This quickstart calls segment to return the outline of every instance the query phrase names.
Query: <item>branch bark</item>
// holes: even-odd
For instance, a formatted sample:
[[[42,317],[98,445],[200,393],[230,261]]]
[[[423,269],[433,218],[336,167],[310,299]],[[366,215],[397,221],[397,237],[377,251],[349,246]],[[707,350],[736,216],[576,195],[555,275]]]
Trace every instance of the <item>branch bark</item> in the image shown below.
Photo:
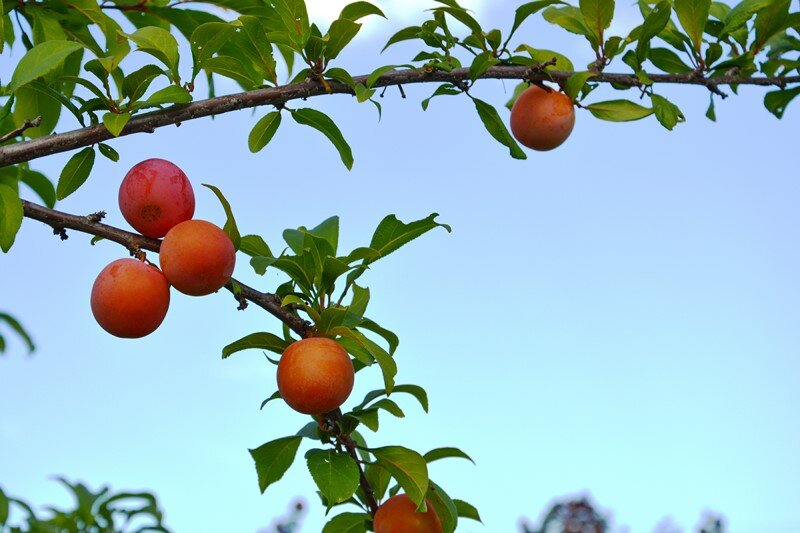
[[[327,79],[328,88],[318,81],[307,80],[303,82],[278,87],[261,89],[197,101],[189,104],[176,106],[135,117],[123,129],[120,136],[146,132],[152,133],[158,128],[204,117],[265,105],[280,106],[290,101],[328,94],[354,94],[348,85]],[[0,148],[0,167],[21,163],[42,157],[88,146],[114,137],[102,124],[27,141]],[[800,76],[755,78],[732,76],[709,78],[698,76],[663,74],[647,74],[654,83],[696,85],[703,86],[711,90],[728,85],[784,86],[800,83]],[[378,88],[411,84],[438,82],[462,83],[469,78],[469,69],[461,68],[450,72],[417,70],[391,71],[381,76],[372,86]],[[533,72],[526,66],[496,66],[487,70],[482,79],[527,79],[531,81],[549,81],[564,82],[574,73],[563,71]],[[632,74],[598,73],[591,81],[601,83],[611,83],[633,87],[641,86],[640,80]],[[354,77],[355,84],[366,84],[367,76]]]
[[[74,215],[50,209],[22,199],[24,217],[42,222],[52,227],[55,233],[65,238],[64,230],[69,229],[101,237],[125,246],[133,253],[143,250],[159,252],[161,241],[130,232],[99,222],[97,215],[82,216]],[[276,295],[258,291],[236,280],[232,279],[225,287],[238,298],[243,298],[272,314],[296,333],[302,337],[306,337],[311,331],[311,325],[300,317],[289,312],[281,306],[281,299]],[[240,287],[241,291],[238,297],[234,291],[234,282]]]

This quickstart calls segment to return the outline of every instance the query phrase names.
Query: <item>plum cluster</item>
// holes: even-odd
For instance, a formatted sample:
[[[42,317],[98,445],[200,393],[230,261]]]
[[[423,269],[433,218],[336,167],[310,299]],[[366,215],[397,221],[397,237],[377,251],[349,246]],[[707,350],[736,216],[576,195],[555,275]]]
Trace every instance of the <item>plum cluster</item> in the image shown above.
[[[144,260],[125,258],[113,261],[100,272],[93,286],[91,296],[91,309],[98,324],[110,334],[124,338],[139,338],[154,332],[165,318],[170,303],[170,286],[190,296],[203,296],[217,291],[229,281],[235,265],[235,248],[232,241],[224,231],[210,222],[194,219],[195,199],[192,186],[184,172],[171,162],[161,159],[148,159],[133,166],[122,181],[119,191],[119,207],[126,221],[142,235],[153,238],[163,238],[159,252],[160,268]]]

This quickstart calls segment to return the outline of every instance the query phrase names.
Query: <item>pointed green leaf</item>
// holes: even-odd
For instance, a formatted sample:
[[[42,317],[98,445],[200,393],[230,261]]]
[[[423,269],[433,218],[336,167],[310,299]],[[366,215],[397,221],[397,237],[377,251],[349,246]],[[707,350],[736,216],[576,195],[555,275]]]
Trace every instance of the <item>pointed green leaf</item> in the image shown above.
[[[444,447],[440,448],[437,448],[430,451],[423,456],[427,463],[428,463],[447,458],[461,458],[466,459],[475,464],[474,460],[464,452],[457,448],[449,447]]]
[[[588,80],[597,75],[596,73],[587,71],[585,72],[579,72],[575,73],[568,78],[565,87],[565,94],[570,97],[571,100],[575,101]]]
[[[426,498],[430,503],[439,518],[444,533],[453,533],[456,528],[458,520],[458,513],[456,505],[450,497],[442,488],[432,481],[430,481]]]
[[[56,189],[57,200],[62,200],[70,195],[78,189],[88,178],[95,160],[95,150],[91,147],[87,147],[72,156],[65,166],[61,173]]]
[[[49,179],[39,172],[24,168],[19,168],[19,177],[20,181],[29,187],[40,197],[47,207],[51,208],[55,205],[56,199],[55,187]]]
[[[678,123],[686,121],[684,116],[678,107],[667,99],[657,94],[650,94],[653,105],[653,109],[657,118],[662,125],[669,130],[672,130]]]
[[[702,37],[709,14],[711,4],[711,0],[674,0],[674,9],[683,28],[689,36],[694,46],[695,50],[699,51],[701,47]]]
[[[385,257],[411,241],[433,229],[438,227],[442,227],[449,233],[452,231],[450,226],[436,222],[435,220],[439,213],[434,213],[423,219],[407,223],[402,222],[394,215],[388,215],[381,221],[373,234],[369,248],[373,249],[379,253],[381,257]]]
[[[381,53],[385,50],[392,45],[403,41],[415,39],[417,38],[421,31],[421,27],[417,26],[412,26],[402,29],[397,32],[387,41],[386,45],[382,48]]]
[[[264,493],[269,486],[281,479],[293,462],[302,439],[303,438],[299,436],[281,438],[264,444],[258,448],[249,450],[252,457],[255,462],[261,493]]]
[[[554,4],[563,4],[564,2],[557,0],[540,0],[526,3],[516,9],[514,22],[511,31],[511,35],[513,35],[522,23],[529,17],[543,9]]]
[[[335,59],[339,54],[352,40],[358,33],[362,25],[346,18],[341,18],[336,20],[332,23],[328,32],[328,40],[325,46],[325,58],[329,61]]]
[[[424,506],[424,499],[429,484],[427,464],[423,457],[415,451],[399,446],[387,446],[387,447],[369,449],[380,465],[389,471],[412,501],[419,507]]]
[[[796,88],[773,91],[766,93],[764,100],[764,104],[767,109],[778,118],[782,118],[788,105],[800,92],[800,87],[794,87]]]
[[[724,21],[724,26],[719,35],[725,35],[730,34],[743,27],[750,18],[762,9],[767,8],[776,3],[776,0],[743,0],[734,6],[728,13]]]
[[[345,140],[341,132],[332,119],[325,114],[317,110],[309,108],[303,108],[292,111],[292,116],[297,123],[309,126],[316,129],[325,135],[332,143],[338,151],[342,161],[348,169],[351,169],[353,164],[353,157],[351,149]]]
[[[609,27],[614,15],[615,4],[615,0],[579,0],[579,6],[585,22],[588,27],[599,37]]]
[[[8,92],[15,92],[18,88],[46,75],[56,71],[61,68],[68,56],[83,48],[81,44],[73,41],[61,40],[54,40],[40,43],[29,50],[18,62],[8,87]]]
[[[457,512],[459,517],[463,518],[467,518],[482,523],[478,510],[470,504],[462,500],[454,499],[453,501],[456,506]]]
[[[320,491],[327,501],[329,509],[334,505],[348,500],[355,492],[359,485],[359,468],[352,458],[346,453],[329,450],[312,449],[306,453],[307,466],[311,475]]]
[[[491,51],[485,51],[476,56],[471,63],[469,71],[471,80],[474,81],[482,76],[489,68],[498,64],[499,60],[495,57]]]
[[[209,184],[203,184],[203,186],[211,190],[216,196],[222,205],[223,208],[226,215],[226,221],[223,229],[231,239],[236,250],[238,250],[240,246],[240,242],[241,238],[230,204],[218,188]]]
[[[126,34],[128,38],[137,44],[139,50],[149,54],[155,57],[164,63],[172,72],[175,79],[179,79],[178,70],[178,65],[179,57],[178,44],[174,36],[168,31],[162,28],[154,26],[148,26],[139,29],[132,34],[128,35]]]
[[[331,519],[323,528],[322,533],[367,533],[367,525],[371,518],[370,514],[362,513],[342,513]]]
[[[114,149],[110,146],[104,143],[99,143],[98,147],[101,154],[110,160],[114,162],[119,162],[119,153]]]
[[[102,121],[110,133],[116,137],[120,134],[125,126],[131,118],[131,113],[114,113],[110,112],[103,115]]]
[[[281,113],[278,111],[274,111],[261,118],[255,125],[251,131],[248,140],[248,145],[251,152],[256,153],[265,147],[273,137],[279,128],[281,121]]]
[[[246,235],[241,237],[239,250],[252,257],[261,256],[272,257],[273,255],[269,247],[261,236],[254,235]]]
[[[192,101],[192,95],[185,89],[175,85],[170,85],[153,93],[144,103],[145,106],[152,107],[167,104],[184,104]]]
[[[23,217],[23,208],[22,203],[17,192],[9,186],[4,184],[0,184],[0,248],[3,252],[7,253],[13,244],[17,233],[21,225]]]
[[[289,345],[284,339],[268,332],[260,332],[248,335],[224,347],[222,351],[222,357],[224,359],[237,352],[248,349],[264,349],[281,355]]]
[[[595,117],[603,120],[619,122],[632,121],[638,120],[646,117],[652,114],[653,110],[626,100],[612,100],[592,104],[585,106]]]
[[[509,148],[510,154],[514,159],[527,159],[527,155],[522,150],[507,129],[496,110],[493,106],[479,99],[472,99],[479,116],[488,132],[500,143]]]
[[[356,1],[345,6],[339,16],[340,19],[348,19],[354,21],[356,21],[366,16],[375,15],[385,18],[387,17],[378,7],[367,1]]]

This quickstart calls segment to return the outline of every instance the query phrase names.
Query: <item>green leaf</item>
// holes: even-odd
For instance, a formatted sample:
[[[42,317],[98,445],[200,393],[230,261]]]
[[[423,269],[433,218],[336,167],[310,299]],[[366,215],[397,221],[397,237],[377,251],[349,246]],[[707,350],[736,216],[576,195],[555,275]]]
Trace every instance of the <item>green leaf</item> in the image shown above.
[[[791,0],[776,0],[771,6],[763,8],[759,11],[754,23],[754,26],[756,38],[753,46],[755,51],[759,50],[774,36],[785,29],[788,18]]]
[[[131,118],[131,113],[116,113],[110,112],[103,115],[102,121],[110,133],[116,137],[120,134],[125,126]]]
[[[499,60],[495,57],[491,51],[486,51],[477,55],[473,60],[469,68],[470,78],[473,81],[481,77],[489,68],[498,64]]]
[[[248,145],[251,152],[256,153],[265,147],[275,135],[281,123],[281,114],[278,110],[269,113],[260,119],[255,125],[251,131],[248,138]]]
[[[782,118],[788,105],[800,92],[800,87],[794,87],[796,88],[773,91],[766,93],[764,100],[764,104],[767,109],[778,118]]]
[[[222,206],[226,215],[226,221],[223,229],[231,239],[236,250],[238,250],[240,246],[240,242],[241,238],[230,204],[218,188],[209,184],[203,184],[203,186],[211,190],[216,195]]]
[[[650,94],[653,105],[653,109],[657,118],[662,125],[670,131],[680,122],[685,122],[685,117],[677,106],[662,96],[655,94]]]
[[[436,222],[435,218],[439,216],[438,213],[434,213],[423,219],[407,223],[402,222],[394,215],[388,215],[380,222],[374,233],[370,244],[370,248],[377,251],[381,257],[385,257],[411,241],[437,227],[441,227],[448,231],[448,233],[452,231],[450,226]]]
[[[585,106],[595,117],[604,120],[617,122],[634,121],[644,118],[652,114],[653,110],[626,100],[612,100],[592,104]]]
[[[387,41],[386,45],[382,48],[381,53],[387,49],[390,46],[399,42],[409,40],[416,39],[421,31],[421,26],[411,26],[403,29],[397,32]]]
[[[255,449],[248,450],[255,462],[258,477],[260,492],[264,493],[269,486],[281,479],[293,462],[302,439],[300,436],[293,436],[279,439],[266,443]]]
[[[220,55],[208,59],[204,62],[203,67],[207,72],[215,73],[234,80],[247,90],[256,86],[262,80],[255,80],[249,76],[242,62],[238,59],[233,57]]]
[[[25,168],[19,168],[19,177],[20,181],[28,186],[40,197],[47,207],[51,208],[55,206],[56,198],[55,189],[51,181],[46,177],[42,173]]]
[[[122,86],[122,91],[123,97],[128,98],[130,102],[134,102],[140,99],[144,94],[154,79],[159,76],[164,74],[164,71],[156,65],[151,64],[143,67],[125,76]]]
[[[464,518],[470,519],[482,523],[478,510],[470,504],[462,500],[454,499],[453,501],[456,507],[458,516]]]
[[[288,33],[297,51],[302,50],[305,46],[311,34],[309,20],[304,0],[274,0],[273,4],[281,22],[283,30]]]
[[[415,451],[399,446],[389,446],[369,449],[380,465],[391,473],[412,501],[420,508],[424,505],[424,500],[429,484],[427,464],[423,457]]]
[[[510,33],[509,38],[511,37],[525,20],[539,11],[554,4],[563,4],[564,2],[557,0],[542,0],[525,3],[516,9],[514,22]]]
[[[456,505],[450,497],[442,488],[432,481],[430,481],[426,498],[431,504],[440,520],[443,529],[443,533],[453,533],[456,528],[458,520],[458,513]]]
[[[354,21],[356,21],[366,16],[375,15],[386,18],[386,15],[377,6],[365,1],[356,1],[345,6],[339,16],[340,19],[348,19]]]
[[[352,168],[353,162],[353,157],[351,149],[345,140],[341,132],[334,122],[325,114],[317,110],[309,108],[303,108],[292,111],[292,116],[297,123],[309,126],[316,129],[325,135],[332,143],[338,151],[342,161],[348,170]]]
[[[359,487],[359,468],[352,458],[346,453],[342,453],[330,450],[311,449],[306,454],[307,465],[311,475],[320,491],[327,501],[329,509],[334,505],[348,500]]]
[[[659,69],[665,72],[675,74],[679,74],[691,72],[692,68],[685,64],[677,54],[671,50],[666,48],[653,48],[650,50],[649,57],[650,61]]]
[[[246,235],[241,237],[239,250],[252,257],[260,256],[273,257],[271,250],[262,237],[255,235]]]
[[[649,46],[650,41],[662,31],[670,21],[672,10],[672,6],[668,0],[665,0],[658,3],[650,12],[646,17],[642,25],[638,40],[636,54],[640,64],[645,59],[644,55],[646,50]]]
[[[373,86],[383,74],[395,70],[397,67],[397,65],[386,65],[381,67],[377,68],[367,77],[366,84],[366,88],[372,88]]]
[[[424,99],[421,103],[423,110],[427,110],[429,106],[430,101],[435,97],[445,95],[449,95],[453,96],[462,94],[462,92],[450,83],[446,83],[439,86],[430,97]]]
[[[19,88],[39,78],[56,71],[61,68],[68,56],[83,48],[81,44],[72,41],[62,40],[54,40],[41,43],[32,48],[19,60],[7,89],[9,93],[14,92]]]
[[[324,527],[321,533],[367,533],[367,524],[371,518],[370,514],[362,513],[342,513],[330,520]]]
[[[3,252],[7,253],[13,244],[17,233],[21,225],[23,217],[23,208],[22,203],[17,192],[9,186],[4,184],[0,184],[0,248]]]
[[[8,520],[10,512],[10,506],[8,497],[5,494],[0,487],[0,526],[4,526]],[[2,16],[0,16],[0,52],[2,49]],[[5,343],[0,336],[0,353],[5,349]],[[0,14],[3,14],[2,5],[2,0],[0,0]]]
[[[474,460],[464,452],[457,448],[451,447],[444,447],[440,448],[437,448],[430,451],[423,456],[427,463],[428,463],[447,458],[461,458],[466,459],[475,464]]]
[[[769,7],[774,4],[776,0],[743,0],[736,5],[730,10],[725,18],[723,28],[720,33],[721,36],[730,34],[743,27],[750,18],[762,9]]]
[[[615,0],[579,0],[579,7],[587,27],[591,29],[598,38],[603,34],[604,30],[609,27],[614,15],[615,4]]]
[[[280,392],[281,391],[276,391],[270,396],[264,400],[262,402],[259,409],[262,410],[269,403],[275,400],[280,399],[282,398]],[[271,362],[273,361],[272,360],[268,358],[267,359]],[[316,427],[316,423],[314,423],[315,428]],[[303,436],[305,435],[301,435],[299,436]]]
[[[203,66],[203,64],[222,48],[231,38],[235,30],[232,24],[220,22],[210,22],[199,25],[191,34],[190,43],[194,61],[193,72],[193,78],[199,73]]]
[[[153,93],[144,103],[145,106],[150,107],[158,106],[166,104],[185,104],[192,101],[192,95],[185,89],[175,85],[170,85]]]
[[[352,40],[358,33],[362,25],[346,18],[341,18],[334,21],[331,25],[328,32],[328,41],[325,47],[325,58],[329,61],[336,58],[339,54]]]
[[[696,51],[700,51],[702,41],[702,37],[708,18],[711,4],[711,0],[674,0],[674,9],[683,28],[690,38]]]
[[[98,146],[100,153],[107,158],[114,162],[119,162],[119,155],[117,151],[110,146],[103,143],[99,143]]]
[[[10,315],[5,313],[0,313],[0,322],[5,322],[19,335],[26,345],[29,351],[32,352],[35,350],[35,345],[30,335],[16,319]],[[0,203],[2,200],[2,191],[0,191]],[[1,190],[4,186],[0,186]],[[0,524],[2,524],[2,520],[0,520]]]
[[[70,195],[78,189],[88,178],[93,166],[95,159],[95,152],[92,147],[88,147],[73,155],[67,163],[61,173],[56,189],[56,195],[58,200],[62,200]]]
[[[281,355],[289,345],[284,339],[268,332],[260,332],[248,335],[224,347],[222,351],[222,358],[224,359],[237,352],[249,349],[264,349]]]
[[[597,75],[597,73],[586,71],[584,72],[578,72],[571,75],[567,80],[565,86],[565,93],[571,100],[575,101],[588,80]]]
[[[154,26],[148,26],[139,29],[132,34],[126,34],[126,36],[138,45],[138,49],[155,57],[164,63],[173,74],[175,80],[179,80],[178,65],[179,57],[178,44],[174,36],[168,31],[162,28]]]
[[[355,89],[356,85],[351,75],[345,70],[337,67],[332,67],[334,68],[327,69],[325,73],[326,77],[343,83],[351,88]],[[364,85],[359,84],[360,87]]]
[[[467,10],[462,7],[457,7],[450,6],[446,7],[438,7],[433,11],[443,12],[448,14],[466,26],[473,34],[482,35],[483,31],[478,21],[467,12]]]
[[[19,126],[26,120],[42,116],[41,126],[26,129],[24,135],[30,138],[37,138],[51,133],[55,128],[61,113],[61,103],[48,92],[40,90],[39,84],[33,82],[18,89],[15,94],[15,104],[13,113],[14,125]]]
[[[522,150],[507,129],[496,110],[493,106],[474,97],[473,101],[479,116],[488,132],[500,143],[509,148],[510,155],[516,159],[527,159],[527,155]]]
[[[579,8],[572,6],[565,6],[563,7],[550,7],[545,10],[542,15],[546,21],[559,26],[572,33],[585,36],[594,50],[599,46],[598,37],[586,24],[582,13]]]

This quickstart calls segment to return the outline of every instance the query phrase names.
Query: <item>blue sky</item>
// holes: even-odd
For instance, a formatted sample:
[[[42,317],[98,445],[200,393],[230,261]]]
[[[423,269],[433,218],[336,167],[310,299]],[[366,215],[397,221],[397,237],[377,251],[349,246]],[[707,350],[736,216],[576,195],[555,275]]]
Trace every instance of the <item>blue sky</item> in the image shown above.
[[[340,215],[342,248],[366,244],[376,224],[389,212],[409,221],[437,211],[454,232],[434,231],[378,264],[362,279],[372,292],[371,317],[400,334],[398,382],[423,385],[431,396],[430,415],[403,397],[406,419],[383,417],[378,435],[364,431],[371,445],[403,444],[423,452],[438,446],[458,446],[472,455],[478,466],[459,460],[432,464],[431,476],[453,495],[479,507],[486,526],[464,522],[459,532],[513,532],[522,516],[536,518],[555,496],[591,494],[620,530],[651,531],[665,515],[688,531],[709,508],[727,516],[731,532],[800,532],[795,510],[800,426],[797,416],[800,343],[800,252],[795,244],[800,194],[795,161],[798,109],[792,106],[780,122],[761,107],[762,90],[743,87],[739,95],[717,104],[717,124],[703,118],[709,95],[699,88],[664,88],[689,119],[670,133],[652,119],[626,124],[603,123],[580,111],[572,137],[559,149],[516,162],[487,135],[466,97],[439,98],[423,113],[418,104],[434,87],[414,86],[405,100],[387,90],[380,124],[373,108],[342,95],[293,104],[317,107],[335,117],[355,152],[355,167],[348,173],[324,137],[287,120],[271,144],[256,156],[247,151],[247,132],[266,109],[231,114],[114,141],[122,157],[117,165],[100,157],[87,186],[57,206],[75,214],[107,209],[109,224],[127,227],[115,203],[119,182],[133,163],[160,156],[180,165],[195,185],[198,217],[222,224],[224,215],[214,196],[199,183],[216,183],[232,202],[242,232],[262,234],[275,250],[282,230]],[[259,412],[259,402],[275,390],[274,371],[256,350],[221,361],[220,347],[252,331],[280,331],[277,321],[253,307],[240,313],[227,292],[196,299],[174,292],[165,324],[150,337],[130,342],[105,335],[90,315],[89,294],[94,277],[109,262],[127,254],[122,248],[73,232],[63,244],[44,226],[26,219],[14,249],[0,258],[0,308],[13,311],[34,333],[39,349],[31,359],[12,340],[9,356],[0,360],[0,485],[10,493],[41,503],[66,504],[64,492],[50,477],[57,474],[122,489],[149,489],[158,493],[170,526],[177,532],[257,531],[301,497],[312,503],[303,531],[319,531],[324,520],[301,456],[285,478],[260,496],[248,449],[297,430],[308,419],[276,403]],[[376,52],[402,21],[376,22],[340,60],[355,73],[408,60],[415,50],[401,46],[379,57]],[[591,60],[582,38],[530,22],[518,37],[532,45],[566,52],[578,66]],[[507,28],[515,1],[473,3],[485,25]],[[235,276],[266,291],[282,281],[278,275],[256,276],[241,256]],[[477,96],[501,106],[514,84],[490,81],[475,87]],[[361,374],[348,406],[382,383],[377,369]],[[33,167],[57,177],[68,153],[36,161]],[[627,5],[618,7],[621,32],[635,11]],[[606,87],[593,100],[620,97]]]

